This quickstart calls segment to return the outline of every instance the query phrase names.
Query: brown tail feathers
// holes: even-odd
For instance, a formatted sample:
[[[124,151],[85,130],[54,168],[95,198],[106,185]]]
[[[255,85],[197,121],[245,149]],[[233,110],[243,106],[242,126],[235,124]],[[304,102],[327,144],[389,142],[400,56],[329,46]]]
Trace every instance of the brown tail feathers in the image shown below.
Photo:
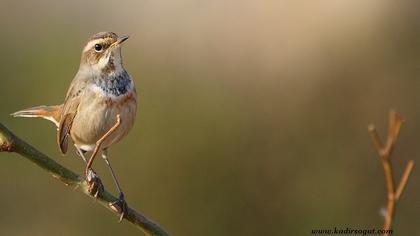
[[[17,117],[38,117],[46,119],[53,122],[58,127],[60,120],[62,105],[58,105],[54,106],[39,106],[21,110],[11,114],[12,116]]]

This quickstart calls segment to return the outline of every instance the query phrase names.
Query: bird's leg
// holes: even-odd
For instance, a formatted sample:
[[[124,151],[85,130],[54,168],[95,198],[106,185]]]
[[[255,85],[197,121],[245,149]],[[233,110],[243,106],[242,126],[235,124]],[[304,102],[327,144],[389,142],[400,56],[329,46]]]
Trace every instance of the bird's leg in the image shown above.
[[[96,198],[104,191],[104,187],[101,180],[97,175],[96,172],[91,169],[90,169],[86,177],[86,181],[88,185],[88,191],[90,194]]]
[[[119,126],[121,123],[120,115],[118,113],[116,123],[96,142],[95,148],[87,164],[85,171],[86,177],[90,168],[91,170],[91,167],[93,163],[94,158],[95,158],[97,153],[100,149],[100,147],[106,138],[112,134]]]
[[[88,162],[87,163],[85,171],[86,180],[89,185],[89,189],[90,191],[91,187],[95,187],[95,181],[100,180],[96,175],[94,171],[91,168],[93,161],[96,156],[97,152],[99,151],[102,144],[105,139],[109,136],[118,128],[121,123],[120,115],[118,114],[116,118],[116,123],[99,139],[96,143],[95,148]],[[100,193],[97,190],[96,193]]]
[[[119,192],[119,197],[118,201],[111,203],[111,207],[116,208],[117,205],[119,208],[120,209],[116,209],[121,213],[119,221],[121,222],[124,217],[126,216],[128,207],[126,202],[125,200],[124,193],[123,193],[120,185],[118,179],[117,179],[112,167],[108,158],[108,154],[107,149],[104,149],[102,152],[102,157],[105,161],[109,169],[115,184]]]
[[[99,194],[103,192],[104,188],[102,182],[95,172],[91,169],[90,169],[88,175],[87,173],[86,178],[88,185],[88,192],[96,198]],[[86,164],[87,162],[87,160],[84,155],[87,152],[77,147],[76,148],[76,152]]]
[[[75,145],[76,150],[76,154],[80,157],[81,157],[81,158],[87,165],[87,160],[84,155],[84,154],[87,152],[81,149],[76,146]]]

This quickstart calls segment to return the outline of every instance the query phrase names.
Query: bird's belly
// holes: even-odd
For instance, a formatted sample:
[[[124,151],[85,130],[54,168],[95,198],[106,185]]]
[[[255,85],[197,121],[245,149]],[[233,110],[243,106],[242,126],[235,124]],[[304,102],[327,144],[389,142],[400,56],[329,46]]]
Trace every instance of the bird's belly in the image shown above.
[[[120,140],[125,136],[132,127],[135,119],[137,107],[136,96],[135,91],[131,91],[126,94],[118,97],[105,96],[104,94],[94,95],[89,99],[83,99],[84,102],[80,104],[76,115],[74,119],[70,134],[76,146],[86,151],[92,151],[95,147],[98,140],[104,136],[106,132],[110,130],[116,123],[117,119],[117,115],[120,115],[121,123],[117,129],[103,141],[101,148],[103,149]]]

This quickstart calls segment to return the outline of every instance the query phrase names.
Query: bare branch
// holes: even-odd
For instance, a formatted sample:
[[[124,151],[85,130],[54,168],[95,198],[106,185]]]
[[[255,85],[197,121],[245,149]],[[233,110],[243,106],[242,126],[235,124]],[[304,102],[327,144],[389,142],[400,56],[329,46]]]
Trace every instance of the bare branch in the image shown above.
[[[409,177],[414,166],[414,162],[413,160],[409,160],[404,171],[402,175],[399,183],[397,187],[397,189],[395,193],[395,200],[398,201],[401,194],[404,189]]]
[[[375,148],[379,151],[377,152],[381,151],[383,145],[378,133],[377,132],[377,131],[374,125],[372,124],[371,123],[368,127],[368,130],[371,136],[375,146]]]
[[[371,135],[374,145],[377,151],[382,163],[385,178],[386,182],[387,196],[387,209],[383,227],[385,231],[384,235],[387,236],[389,235],[389,229],[391,229],[392,221],[395,209],[395,203],[399,198],[408,180],[410,174],[414,165],[413,159],[408,162],[404,172],[400,180],[396,190],[395,189],[392,165],[390,161],[390,157],[393,150],[395,146],[402,124],[404,120],[398,113],[394,111],[390,111],[389,115],[388,132],[386,141],[385,145],[383,145],[377,132],[374,125],[372,124],[368,126],[368,130]]]
[[[84,178],[63,166],[39,151],[15,135],[8,129],[0,123],[0,152],[15,152],[26,158],[48,172],[68,186],[77,187],[78,190],[91,197],[92,197],[88,190],[88,185]],[[125,219],[132,223],[144,232],[147,236],[169,236],[171,235],[156,223],[150,220],[143,215],[132,208],[128,207],[128,211]],[[119,214],[114,208],[110,207],[112,203],[118,200],[118,198],[114,196],[105,190],[97,196],[97,202],[117,215]]]

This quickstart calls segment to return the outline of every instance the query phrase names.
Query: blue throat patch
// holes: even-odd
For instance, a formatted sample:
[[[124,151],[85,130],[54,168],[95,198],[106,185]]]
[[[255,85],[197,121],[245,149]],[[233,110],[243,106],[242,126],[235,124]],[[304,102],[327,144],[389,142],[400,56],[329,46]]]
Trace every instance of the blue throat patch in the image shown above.
[[[110,76],[105,79],[102,79],[96,80],[96,84],[106,93],[116,96],[124,95],[128,90],[130,86],[131,82],[130,76],[128,74],[125,70],[123,72],[119,74],[114,76]]]

